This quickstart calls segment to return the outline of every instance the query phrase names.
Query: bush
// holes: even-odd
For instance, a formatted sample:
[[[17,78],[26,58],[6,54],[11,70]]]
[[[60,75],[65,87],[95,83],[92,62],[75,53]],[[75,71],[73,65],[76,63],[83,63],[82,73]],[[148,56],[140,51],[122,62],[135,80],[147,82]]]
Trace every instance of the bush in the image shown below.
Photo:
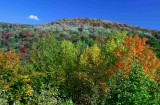
[[[3,95],[3,98],[1,99],[7,100],[7,103],[12,104],[17,100],[19,100],[23,103],[26,103],[27,100],[29,100],[29,97],[32,96],[32,88],[28,83],[31,81],[28,75],[24,75],[23,73],[23,69],[21,67],[21,62],[20,60],[21,56],[18,52],[17,55],[14,50],[11,50],[7,52],[0,52],[0,88],[0,93],[5,93],[0,95]]]
[[[16,54],[14,50],[9,50],[11,51],[3,52],[4,51],[0,52],[0,82],[1,80],[0,85],[1,86],[0,91],[4,90],[2,89],[8,90],[12,84],[12,80],[13,82],[15,78],[16,79],[19,75],[18,75],[20,72],[20,54]]]

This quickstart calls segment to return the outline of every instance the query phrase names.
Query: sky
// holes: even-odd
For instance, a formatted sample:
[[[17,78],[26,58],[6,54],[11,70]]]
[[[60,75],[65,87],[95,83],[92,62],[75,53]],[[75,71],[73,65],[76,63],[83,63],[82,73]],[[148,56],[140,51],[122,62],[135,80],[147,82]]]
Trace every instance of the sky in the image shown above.
[[[82,17],[89,18],[96,18],[104,20],[112,21],[129,24],[135,26],[140,26],[146,28],[160,30],[160,0],[0,0],[0,22],[12,23],[23,24],[40,24],[49,23],[53,21],[55,21],[59,19],[70,18]]]

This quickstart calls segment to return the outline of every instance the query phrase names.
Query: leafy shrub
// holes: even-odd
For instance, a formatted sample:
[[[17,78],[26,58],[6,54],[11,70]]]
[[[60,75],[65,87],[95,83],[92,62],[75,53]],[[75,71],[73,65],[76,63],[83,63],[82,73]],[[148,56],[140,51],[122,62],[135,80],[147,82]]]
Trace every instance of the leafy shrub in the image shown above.
[[[2,89],[8,90],[10,88],[12,81],[17,78],[20,71],[20,54],[16,54],[14,50],[11,50],[7,52],[0,52],[0,81],[1,81],[0,83],[1,87],[0,91],[2,91]]]
[[[21,56],[18,52],[18,54],[15,53],[15,51],[10,49],[10,51],[6,52],[0,52],[0,83],[1,89],[0,87],[0,92],[5,91],[5,97],[2,97],[7,100],[8,100],[9,105],[10,104],[17,100],[21,100],[23,104],[24,102],[25,104],[26,98],[32,96],[32,91],[31,93],[32,87],[28,84],[30,81],[30,80],[27,75],[25,76],[23,76],[23,71],[20,64],[21,63],[20,58],[21,60]]]

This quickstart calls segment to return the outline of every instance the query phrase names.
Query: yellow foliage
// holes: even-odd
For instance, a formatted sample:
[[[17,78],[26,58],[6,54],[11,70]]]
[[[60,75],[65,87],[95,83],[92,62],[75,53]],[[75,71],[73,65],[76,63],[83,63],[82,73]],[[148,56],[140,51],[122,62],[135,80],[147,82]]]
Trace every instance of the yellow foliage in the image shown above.
[[[25,96],[33,96],[33,92],[32,91],[33,89],[28,83],[25,88]]]
[[[22,79],[23,77],[23,82],[26,83],[27,82],[31,82],[30,76],[28,75],[24,75],[26,76],[21,76]]]
[[[82,72],[74,72],[75,76],[76,74],[78,78],[82,80],[86,81],[91,84],[93,83],[93,79],[92,81],[87,74],[88,73]]]
[[[20,54],[16,54],[15,51],[11,50],[12,51],[4,52],[0,52],[0,71],[1,69],[0,73],[1,73],[4,74],[2,73],[14,72],[14,71],[19,69],[20,58]]]
[[[104,76],[106,75],[104,74],[106,63],[109,63],[105,61],[104,58],[105,58],[103,54],[101,56],[101,49],[96,45],[98,44],[94,44],[91,48],[88,47],[88,45],[84,51],[81,56],[81,61],[79,62],[83,65],[84,65],[83,71],[81,72],[79,72],[77,76],[81,79],[85,81],[91,85],[93,86],[98,85],[100,85],[99,82],[104,82],[105,80]]]
[[[21,54],[19,53],[15,53],[15,51],[13,50],[9,50],[11,51],[4,52],[0,52],[0,77],[1,75],[0,81],[1,81],[0,85],[2,85],[1,88],[2,89],[9,89],[9,88],[12,83],[12,80],[13,82],[15,78],[17,78],[20,73],[20,60]]]
[[[81,56],[81,64],[88,65],[92,64],[93,62],[93,64],[98,66],[101,60],[100,57],[100,51],[102,51],[98,48],[97,44],[94,44],[94,46],[90,48],[88,48],[88,45]]]

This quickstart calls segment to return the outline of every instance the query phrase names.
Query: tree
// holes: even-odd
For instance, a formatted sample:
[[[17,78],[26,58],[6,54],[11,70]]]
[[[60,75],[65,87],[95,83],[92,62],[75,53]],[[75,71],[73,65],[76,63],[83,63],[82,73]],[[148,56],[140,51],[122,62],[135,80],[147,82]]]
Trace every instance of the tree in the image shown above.
[[[120,104],[125,105],[127,104],[132,105],[147,104],[151,104],[158,105],[160,96],[160,90],[158,88],[158,84],[155,80],[148,76],[143,72],[143,67],[139,67],[135,65],[132,65],[131,70],[130,68],[129,74],[128,76],[124,75],[120,76],[116,82],[115,86],[109,91],[107,93],[106,99],[106,103],[107,105]]]
[[[108,76],[114,76],[115,82],[110,89],[110,99],[108,96],[108,101],[113,100],[111,102],[119,104],[117,103],[125,104],[125,102],[127,102],[131,104],[141,104],[145,103],[147,104],[149,103],[154,104],[154,103],[158,104],[158,97],[157,93],[158,93],[157,77],[158,69],[157,69],[160,65],[160,60],[156,58],[156,57],[149,46],[145,46],[145,41],[144,37],[142,40],[137,33],[134,39],[131,35],[128,37],[124,37],[125,42],[123,43],[124,49],[119,47],[117,47],[115,52],[113,53],[120,58],[116,65],[111,65],[109,70],[105,73]],[[127,91],[125,87],[129,86],[128,90]],[[130,95],[132,94],[133,92],[135,96]],[[133,67],[132,65],[137,65]],[[138,97],[139,99],[135,98]],[[133,101],[134,103],[131,102]]]
[[[114,54],[119,57],[119,61],[116,66],[112,65],[111,64],[110,69],[107,73],[106,71],[106,75],[111,74],[109,73],[113,74],[114,72],[118,72],[118,69],[123,71],[123,75],[129,75],[130,67],[131,69],[131,64],[140,65],[142,67],[144,67],[144,73],[145,73],[149,75],[153,78],[157,78],[155,76],[157,72],[157,68],[160,66],[160,62],[151,49],[151,47],[147,46],[145,46],[145,41],[144,37],[142,40],[137,33],[134,39],[130,34],[130,36],[125,38],[125,43],[124,41],[123,46],[126,48],[124,49],[123,49],[119,47],[116,48],[116,52]]]

